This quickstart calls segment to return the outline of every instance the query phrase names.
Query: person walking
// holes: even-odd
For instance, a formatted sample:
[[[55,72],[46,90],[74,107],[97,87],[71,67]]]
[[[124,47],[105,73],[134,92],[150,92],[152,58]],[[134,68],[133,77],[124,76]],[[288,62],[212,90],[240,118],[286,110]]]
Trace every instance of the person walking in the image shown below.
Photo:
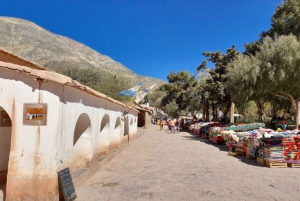
[[[177,119],[179,118],[175,119],[175,131],[179,132],[179,119]]]
[[[160,131],[163,130],[164,122],[164,120],[162,118],[160,121]]]
[[[178,118],[178,131],[179,133],[182,129],[182,122],[181,124],[182,119],[180,118]]]
[[[171,119],[170,122],[171,129],[171,133],[174,133],[175,135],[175,119]]]
[[[171,126],[170,123],[171,119],[169,119],[167,120],[168,130],[172,131],[171,130]]]

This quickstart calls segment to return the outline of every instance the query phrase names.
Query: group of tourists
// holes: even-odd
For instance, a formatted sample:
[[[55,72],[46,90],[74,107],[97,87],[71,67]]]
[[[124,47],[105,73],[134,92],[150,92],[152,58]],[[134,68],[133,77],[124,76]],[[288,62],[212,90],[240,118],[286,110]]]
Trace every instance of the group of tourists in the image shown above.
[[[160,131],[163,130],[164,125],[167,125],[168,126],[168,130],[170,130],[172,134],[173,133],[175,134],[176,130],[178,132],[182,130],[182,123],[180,118],[175,118],[173,119],[171,118],[167,120],[165,120],[161,118],[161,119],[158,120],[157,123],[160,127]]]

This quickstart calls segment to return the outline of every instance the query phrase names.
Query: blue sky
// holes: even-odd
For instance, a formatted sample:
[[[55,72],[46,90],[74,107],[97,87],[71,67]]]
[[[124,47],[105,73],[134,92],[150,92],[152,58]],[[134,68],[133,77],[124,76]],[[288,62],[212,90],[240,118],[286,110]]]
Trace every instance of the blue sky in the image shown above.
[[[219,51],[224,52],[234,44],[239,51],[244,51],[243,45],[258,39],[261,32],[271,28],[271,17],[281,0],[50,0],[0,0],[0,15],[25,19],[31,21],[44,28],[54,33],[65,36],[82,43],[122,64],[137,74],[158,78],[167,81],[167,76],[171,71],[178,72],[186,69],[193,75],[198,65],[205,59],[201,54],[206,51],[212,52]]]

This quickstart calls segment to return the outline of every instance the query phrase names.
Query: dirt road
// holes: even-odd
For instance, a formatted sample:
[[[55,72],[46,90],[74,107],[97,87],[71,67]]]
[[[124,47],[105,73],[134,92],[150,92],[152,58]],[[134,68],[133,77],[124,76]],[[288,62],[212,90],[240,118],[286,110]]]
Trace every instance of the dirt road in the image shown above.
[[[93,177],[88,180],[76,190],[79,201],[130,201],[135,200],[142,201],[147,200],[160,201],[167,201],[200,200],[206,201],[213,200],[219,201],[230,200],[230,201],[241,200],[253,201],[276,200],[284,201],[293,200],[300,200],[300,169],[294,168],[270,168],[264,167],[252,160],[242,156],[237,157],[229,156],[226,150],[225,146],[215,145],[206,140],[202,140],[193,136],[186,132],[171,134],[165,131],[159,131],[158,125],[152,125],[149,129],[127,148],[99,170]]]

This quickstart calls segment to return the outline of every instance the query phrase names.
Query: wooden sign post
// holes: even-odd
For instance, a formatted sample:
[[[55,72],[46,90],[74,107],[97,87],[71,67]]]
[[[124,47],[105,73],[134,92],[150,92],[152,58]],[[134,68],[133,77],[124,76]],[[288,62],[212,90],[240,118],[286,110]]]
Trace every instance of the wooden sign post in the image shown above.
[[[72,201],[76,199],[77,197],[70,173],[69,168],[67,168],[58,172],[58,175],[62,189],[63,194],[65,201]]]

